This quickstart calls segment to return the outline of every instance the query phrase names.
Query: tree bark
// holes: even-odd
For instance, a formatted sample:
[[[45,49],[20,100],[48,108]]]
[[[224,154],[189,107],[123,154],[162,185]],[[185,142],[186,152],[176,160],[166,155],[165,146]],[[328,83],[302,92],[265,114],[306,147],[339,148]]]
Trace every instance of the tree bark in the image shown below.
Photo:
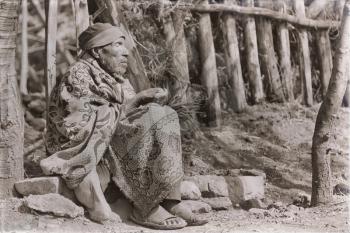
[[[261,17],[256,20],[257,22],[257,28],[258,44],[258,48],[260,60],[261,71],[265,78],[266,78],[268,90],[267,93],[268,99],[275,101],[282,102],[284,101],[284,96],[281,82],[277,64],[277,60],[275,55],[273,38],[271,20]],[[258,7],[264,7],[268,3],[272,4],[272,0],[266,2],[266,0],[258,0],[256,2]]]
[[[321,106],[317,116],[312,147],[312,190],[311,205],[315,206],[332,202],[332,195],[330,158],[333,149],[332,146],[336,138],[333,126],[343,99],[348,80],[347,70],[350,64],[350,0],[347,0],[344,7],[343,16],[340,32],[340,36],[334,62],[334,66],[332,70],[332,74],[326,96]]]
[[[324,98],[326,94],[329,82],[331,76],[332,66],[332,51],[328,31],[324,30],[320,31],[316,31],[316,44],[319,62],[320,68],[319,66],[320,71],[321,87],[322,97]]]
[[[311,64],[309,47],[308,40],[308,35],[306,30],[304,29],[300,29],[298,34],[299,46],[299,66],[300,76],[302,81],[302,85],[303,89],[302,89],[304,105],[305,104],[308,106],[312,106],[313,104],[312,79],[311,78]],[[304,0],[294,0],[294,9],[296,13],[296,15],[300,18],[305,18],[305,11]]]
[[[208,118],[208,122],[209,126],[215,127],[221,125],[221,110],[219,93],[218,86],[218,79],[217,74],[215,52],[211,24],[210,14],[206,13],[200,14],[199,25],[199,41],[201,64],[201,81],[207,90],[208,98],[208,112],[207,110]],[[207,0],[201,0],[200,5],[206,5],[208,4]]]
[[[236,21],[234,17],[230,14],[225,14],[223,17],[223,26],[222,30],[224,35],[225,47],[226,47],[225,52],[226,64],[228,77],[229,87],[229,104],[235,112],[242,112],[246,108],[247,104],[245,93],[245,90],[241,66],[239,47],[239,45],[236,30]],[[228,5],[236,4],[236,0],[226,0],[225,3],[230,4]]]
[[[255,19],[252,17],[246,17],[244,20],[244,33],[245,43],[246,55],[247,59],[248,73],[250,88],[252,100],[254,103],[258,103],[262,101],[264,97],[263,87],[259,61],[258,52]],[[243,0],[242,3],[246,6],[253,6],[254,2],[253,0]]]
[[[291,63],[290,48],[290,43],[288,27],[286,23],[281,22],[277,26],[277,37],[278,41],[277,42],[278,52],[280,64],[280,70],[282,86],[285,97],[287,101],[294,101],[293,84],[293,76]],[[284,0],[278,0],[276,6],[276,10],[285,13],[286,11],[286,4]]]
[[[0,199],[8,197],[13,194],[13,183],[23,178],[24,171],[23,164],[23,152],[24,122],[22,107],[17,82],[15,66],[15,59],[16,41],[18,26],[18,12],[20,5],[20,0],[12,0],[8,1],[2,1],[0,9],[0,28],[1,32],[0,41]]]
[[[107,7],[105,11],[100,15],[103,22],[108,22],[114,25],[121,27],[126,35],[126,46],[129,50],[128,68],[129,78],[130,82],[137,92],[146,89],[150,87],[150,83],[147,77],[146,71],[140,55],[138,51],[134,41],[131,33],[129,30],[122,13],[120,10],[120,7],[118,1],[106,0],[88,0],[89,7],[89,11],[95,11],[98,9],[93,9],[92,5],[99,8]]]

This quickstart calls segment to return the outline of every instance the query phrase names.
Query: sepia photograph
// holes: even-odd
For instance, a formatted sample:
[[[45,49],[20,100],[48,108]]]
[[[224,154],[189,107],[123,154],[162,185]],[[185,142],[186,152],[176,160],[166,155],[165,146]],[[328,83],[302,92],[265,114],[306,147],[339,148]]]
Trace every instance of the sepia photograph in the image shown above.
[[[350,229],[350,0],[0,0],[0,233],[166,233],[348,233]]]

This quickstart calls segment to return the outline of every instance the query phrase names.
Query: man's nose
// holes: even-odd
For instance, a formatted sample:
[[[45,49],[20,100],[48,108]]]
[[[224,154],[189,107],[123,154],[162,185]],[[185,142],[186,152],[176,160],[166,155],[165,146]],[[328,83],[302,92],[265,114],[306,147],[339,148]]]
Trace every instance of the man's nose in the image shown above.
[[[124,46],[123,52],[122,55],[127,58],[128,58],[129,54],[129,50]]]

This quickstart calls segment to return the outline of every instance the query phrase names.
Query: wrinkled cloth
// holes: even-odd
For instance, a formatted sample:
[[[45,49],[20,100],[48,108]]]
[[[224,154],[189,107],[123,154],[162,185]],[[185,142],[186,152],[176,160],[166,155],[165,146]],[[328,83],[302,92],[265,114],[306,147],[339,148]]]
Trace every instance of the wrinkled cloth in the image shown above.
[[[60,174],[66,182],[69,188],[74,189],[95,166],[102,162],[107,164],[116,184],[141,212],[145,216],[169,194],[175,184],[181,180],[183,175],[181,149],[180,130],[177,113],[169,107],[152,103],[138,107],[128,118],[124,114],[124,102],[135,94],[129,82],[122,83],[118,82],[101,68],[95,60],[90,57],[79,61],[72,66],[69,71],[55,87],[52,92],[50,99],[47,132],[45,136],[47,151],[51,156],[41,161],[41,166],[46,174]]]
[[[112,26],[112,25],[108,23],[97,23],[95,24],[90,26],[84,31],[80,34],[78,39],[80,48],[86,51],[96,47],[104,46],[108,44],[112,43],[121,37],[125,37],[120,27]]]

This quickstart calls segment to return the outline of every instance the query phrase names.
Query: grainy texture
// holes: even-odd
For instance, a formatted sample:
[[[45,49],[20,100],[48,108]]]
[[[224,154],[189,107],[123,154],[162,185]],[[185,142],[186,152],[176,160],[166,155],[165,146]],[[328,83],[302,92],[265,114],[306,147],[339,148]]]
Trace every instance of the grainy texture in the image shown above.
[[[213,40],[212,29],[210,14],[206,13],[200,14],[199,25],[199,42],[201,62],[201,80],[202,84],[206,87],[208,96],[209,105],[208,112],[208,122],[210,126],[220,126],[221,122],[221,110],[219,93],[218,86],[218,81],[216,63],[215,52]],[[202,5],[206,5],[209,3],[205,0],[203,0],[199,3]]]
[[[20,90],[22,94],[28,94],[27,84],[28,76],[28,30],[28,1],[26,0],[22,0],[22,21],[21,26],[22,24],[21,37],[21,71],[20,86]]]
[[[23,121],[23,113],[21,107],[21,103],[17,84],[15,66],[15,57],[16,41],[18,25],[18,11],[20,1],[10,0],[1,0],[0,3],[0,31],[1,35],[0,40],[0,188],[0,199],[6,197],[11,196],[14,182],[23,178],[23,139],[24,137],[23,132],[24,128]]]
[[[350,64],[350,0],[347,0],[344,7],[343,16],[339,39],[335,57],[334,65],[327,93],[321,106],[317,116],[315,129],[313,137],[312,152],[312,195],[311,204],[314,206],[322,204],[328,204],[332,199],[331,168],[331,156],[334,152],[333,146],[337,139],[336,136],[331,136],[334,129],[337,117],[347,85],[348,79],[347,70]]]
[[[222,30],[224,35],[225,47],[226,47],[225,52],[226,64],[228,77],[229,87],[229,102],[232,109],[236,112],[242,112],[246,108],[247,104],[245,93],[244,83],[242,74],[240,57],[239,46],[236,29],[236,21],[234,17],[230,14],[223,15],[223,26]],[[236,4],[236,0],[226,0],[225,3],[232,5],[232,4]]]
[[[262,81],[260,69],[260,65],[258,55],[258,51],[256,31],[255,19],[251,17],[244,18],[244,33],[246,53],[247,61],[249,82],[251,91],[252,100],[255,104],[261,102],[264,98],[263,86]],[[242,0],[242,4],[246,6],[253,6],[255,3],[251,0]]]
[[[78,48],[79,48],[78,39],[79,35],[89,26],[89,18],[88,5],[87,0],[74,0],[74,11],[76,29],[77,47]]]

